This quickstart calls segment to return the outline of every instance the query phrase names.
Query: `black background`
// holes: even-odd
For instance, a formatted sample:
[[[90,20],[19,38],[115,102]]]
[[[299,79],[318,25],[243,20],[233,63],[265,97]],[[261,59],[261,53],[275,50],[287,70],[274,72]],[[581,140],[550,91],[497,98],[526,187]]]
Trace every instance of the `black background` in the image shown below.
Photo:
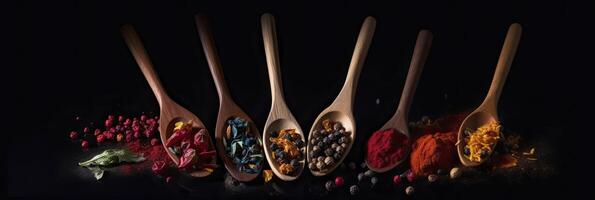
[[[59,3],[21,2],[17,25],[18,49],[22,63],[15,71],[20,83],[9,91],[16,95],[14,104],[23,107],[14,117],[18,119],[36,118],[43,119],[32,124],[27,120],[17,120],[25,129],[9,135],[5,153],[6,190],[9,197],[142,196],[169,196],[173,191],[148,176],[101,183],[84,180],[65,171],[64,156],[81,154],[78,145],[70,143],[66,134],[79,126],[72,119],[78,115],[85,121],[99,121],[109,114],[136,115],[141,112],[158,112],[158,105],[149,87],[121,37],[118,27],[129,22],[136,28],[166,89],[173,99],[200,117],[209,129],[215,128],[218,98],[200,43],[192,15],[199,12],[209,16],[226,79],[233,97],[261,129],[266,119],[270,106],[270,92],[259,22],[261,14],[270,12],[276,16],[284,90],[287,103],[304,130],[308,129],[319,112],[331,103],[342,87],[360,26],[366,16],[374,16],[377,21],[376,33],[360,77],[354,105],[354,113],[358,126],[358,141],[354,149],[362,149],[364,141],[393,114],[399,99],[418,31],[426,28],[434,33],[433,44],[412,105],[410,119],[417,120],[423,115],[434,117],[472,109],[481,103],[488,89],[508,26],[516,21],[523,26],[523,35],[499,104],[501,120],[511,129],[521,133],[528,140],[540,138],[551,142],[552,148],[561,150],[552,156],[560,173],[536,186],[526,185],[529,194],[540,190],[539,197],[567,193],[572,186],[566,185],[574,174],[562,155],[566,150],[561,129],[572,120],[568,116],[573,115],[579,106],[568,95],[567,85],[575,82],[566,73],[577,70],[578,66],[565,65],[566,50],[567,29],[569,2],[549,2],[417,1],[388,3],[361,1],[304,2],[198,1],[169,1],[151,2],[139,1],[68,1]],[[362,160],[360,151],[350,153],[350,160]],[[125,186],[132,189],[114,190]]]

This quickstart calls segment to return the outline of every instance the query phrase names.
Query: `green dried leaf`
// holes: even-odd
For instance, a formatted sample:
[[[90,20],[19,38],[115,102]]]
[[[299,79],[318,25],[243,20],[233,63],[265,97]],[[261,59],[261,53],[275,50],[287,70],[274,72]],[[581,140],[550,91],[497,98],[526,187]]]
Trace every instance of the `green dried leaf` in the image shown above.
[[[88,168],[95,176],[97,180],[101,179],[105,171],[100,167],[108,167],[113,166],[120,163],[125,162],[135,163],[145,161],[143,160],[147,159],[142,156],[132,152],[127,149],[109,149],[95,156],[89,160],[83,162],[79,162],[78,165],[84,167]]]

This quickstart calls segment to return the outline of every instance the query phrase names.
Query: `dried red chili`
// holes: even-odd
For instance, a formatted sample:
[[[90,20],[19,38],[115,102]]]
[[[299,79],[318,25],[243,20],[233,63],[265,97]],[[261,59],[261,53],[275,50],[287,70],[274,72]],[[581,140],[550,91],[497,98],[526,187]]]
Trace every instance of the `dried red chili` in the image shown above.
[[[163,175],[166,169],[166,162],[162,160],[157,160],[153,162],[152,169],[153,172],[159,175]]]
[[[184,153],[181,158],[180,156],[180,161],[178,167],[178,168],[183,169],[185,169],[196,163],[197,159],[196,158],[196,151],[193,149],[189,148],[184,150]]]

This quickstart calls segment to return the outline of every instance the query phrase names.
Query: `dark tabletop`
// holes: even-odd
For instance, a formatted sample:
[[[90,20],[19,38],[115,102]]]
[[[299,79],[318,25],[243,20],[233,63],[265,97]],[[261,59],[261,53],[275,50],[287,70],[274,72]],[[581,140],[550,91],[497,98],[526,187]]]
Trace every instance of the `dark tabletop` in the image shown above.
[[[182,176],[169,184],[146,168],[130,175],[119,174],[116,169],[97,182],[86,169],[75,164],[110,146],[103,146],[85,151],[68,139],[68,132],[83,126],[72,119],[78,116],[82,121],[99,123],[109,114],[130,116],[159,111],[155,98],[120,35],[119,27],[127,22],[135,26],[167,91],[174,100],[200,117],[209,129],[215,128],[218,99],[193,20],[193,15],[200,12],[210,16],[214,36],[232,97],[252,118],[261,130],[270,109],[270,91],[259,22],[260,15],[268,11],[276,16],[284,91],[287,103],[303,129],[307,130],[319,112],[331,103],[342,87],[359,28],[365,17],[371,15],[377,19],[377,29],[360,77],[354,104],[354,112],[358,133],[355,145],[346,160],[361,163],[365,140],[394,113],[404,83],[418,30],[427,29],[434,33],[433,44],[416,92],[410,114],[410,120],[419,120],[424,114],[433,118],[473,109],[480,104],[488,90],[507,27],[516,21],[523,26],[523,35],[499,104],[500,118],[507,128],[522,136],[524,144],[536,147],[542,159],[521,169],[486,173],[476,172],[458,181],[443,179],[432,186],[423,181],[415,183],[416,195],[410,198],[431,199],[476,199],[481,196],[490,199],[554,197],[564,195],[572,188],[567,183],[575,174],[562,155],[567,151],[563,136],[570,118],[553,116],[569,116],[579,108],[573,100],[565,97],[568,92],[561,83],[573,81],[563,70],[556,70],[556,66],[562,66],[563,41],[555,39],[565,35],[564,28],[553,28],[567,21],[567,4],[559,2],[516,3],[461,1],[376,3],[359,1],[311,2],[290,3],[272,2],[169,1],[165,2],[125,1],[69,1],[55,4],[23,2],[24,10],[17,18],[25,22],[22,42],[25,55],[24,67],[17,69],[23,83],[14,89],[16,105],[27,105],[14,115],[14,119],[25,119],[34,116],[40,121],[19,120],[16,132],[7,133],[9,140],[5,146],[5,190],[9,197],[101,198],[106,197],[173,197],[187,199],[259,198],[266,199],[368,198],[379,199],[406,198],[402,188],[388,184],[392,175],[379,176],[382,184],[372,189],[362,186],[361,195],[351,197],[345,187],[331,193],[324,192],[323,183],[336,175],[344,175],[348,185],[353,183],[355,173],[343,168],[328,177],[314,177],[307,171],[295,182],[274,181],[264,185],[261,178],[236,188],[225,187],[226,172],[222,169],[206,180],[196,180]]]

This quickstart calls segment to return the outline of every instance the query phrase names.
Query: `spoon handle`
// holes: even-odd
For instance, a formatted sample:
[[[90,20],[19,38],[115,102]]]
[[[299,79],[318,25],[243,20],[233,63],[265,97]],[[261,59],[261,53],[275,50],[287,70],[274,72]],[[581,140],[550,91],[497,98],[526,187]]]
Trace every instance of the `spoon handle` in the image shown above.
[[[280,70],[280,63],[279,59],[277,37],[276,32],[275,19],[271,14],[267,13],[261,17],[261,23],[263,39],[269,75],[273,106],[276,106],[277,102],[283,104],[283,93],[281,77]]]
[[[419,79],[423,70],[426,59],[429,53],[430,48],[432,43],[433,36],[431,32],[427,30],[421,30],[418,35],[413,54],[409,69],[404,87],[402,93],[398,107],[395,115],[399,115],[403,118],[406,123],[407,121],[409,111],[415,92]]]
[[[209,23],[207,17],[198,13],[195,17],[196,24],[205,55],[212,75],[216,86],[220,101],[221,103],[230,96],[228,88],[226,84],[220,61],[212,34],[209,27]]]
[[[158,101],[160,108],[163,104],[163,99],[168,97],[155,71],[147,53],[141,40],[133,26],[128,24],[121,27],[121,33],[128,47],[132,53],[134,57],[142,72],[150,86]]]
[[[492,82],[487,96],[483,103],[484,105],[488,105],[495,110],[504,85],[518,46],[521,37],[522,29],[520,24],[515,23],[510,26],[505,39],[500,55]]]
[[[351,105],[353,101],[355,95],[355,91],[357,87],[357,82],[362,68],[366,58],[369,47],[372,41],[376,25],[376,21],[373,17],[369,16],[365,20],[361,27],[354,51],[352,57],[347,76],[346,80],[342,89],[338,97],[333,104],[340,103],[344,108],[351,109]]]

